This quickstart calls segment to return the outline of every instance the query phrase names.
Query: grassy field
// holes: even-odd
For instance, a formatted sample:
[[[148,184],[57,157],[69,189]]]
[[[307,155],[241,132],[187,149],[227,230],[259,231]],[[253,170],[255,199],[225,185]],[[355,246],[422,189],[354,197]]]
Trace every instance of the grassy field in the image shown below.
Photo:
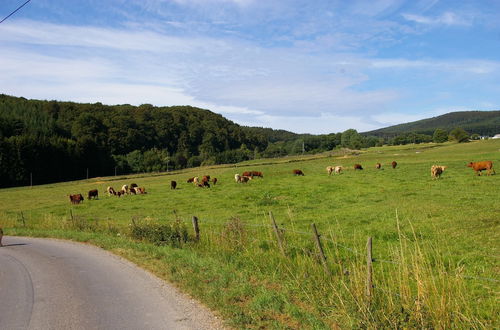
[[[58,237],[90,242],[110,250],[173,282],[217,311],[234,327],[267,328],[355,328],[362,327],[491,328],[500,326],[498,318],[500,193],[499,175],[477,176],[465,164],[471,161],[490,160],[499,166],[500,140],[489,140],[463,144],[428,144],[373,148],[355,153],[339,151],[320,155],[256,160],[247,163],[191,169],[185,171],[134,176],[101,178],[39,186],[0,189],[0,224],[7,234]],[[118,198],[105,196],[106,186],[117,188],[133,182],[145,187],[148,194]],[[161,227],[168,227],[170,232],[189,233],[189,238],[176,241],[176,236],[158,245],[144,229]],[[373,238],[373,296],[366,297],[366,244],[368,236]],[[77,205],[70,205],[67,194],[85,193],[91,189],[99,189],[100,198]],[[207,175],[218,178],[218,184],[208,189],[195,187],[185,182],[188,177]],[[329,274],[323,268],[312,236],[311,223],[317,226],[326,255]],[[263,171],[264,175],[245,184],[235,184],[233,175],[247,170]],[[285,257],[279,252],[268,212],[274,215],[284,242]],[[430,167],[434,164],[449,166],[440,180],[431,180]],[[201,240],[195,243],[191,224],[192,215],[200,218]],[[328,176],[325,168],[329,165],[341,165],[346,167],[342,174]],[[292,176],[292,169],[301,169],[306,176]],[[353,171],[354,163],[363,164],[364,171]],[[178,189],[170,190],[170,180],[178,181]],[[392,160],[399,162],[396,170],[390,167]],[[380,171],[374,168],[378,161],[384,165]]]

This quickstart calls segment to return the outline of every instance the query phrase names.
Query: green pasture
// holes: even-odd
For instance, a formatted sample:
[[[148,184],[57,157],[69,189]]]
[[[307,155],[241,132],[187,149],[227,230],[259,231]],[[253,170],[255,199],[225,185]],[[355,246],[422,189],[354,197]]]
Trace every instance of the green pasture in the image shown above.
[[[7,234],[53,236],[93,242],[128,258],[177,284],[222,314],[230,326],[286,328],[380,327],[487,328],[498,326],[499,251],[500,193],[500,139],[460,144],[427,144],[372,148],[356,152],[334,151],[320,155],[256,160],[241,164],[198,168],[175,172],[100,178],[30,187],[0,189],[0,225]],[[129,238],[130,227],[178,223],[192,235],[191,216],[199,217],[201,242],[188,241],[178,246],[159,246]],[[366,239],[373,237],[374,297],[370,300],[365,297]],[[321,235],[332,275],[325,274],[318,258],[311,232],[313,222]],[[106,186],[119,187],[136,183],[147,190],[146,195],[106,196]],[[466,163],[491,159],[497,168],[498,175],[476,176]],[[199,188],[185,181],[190,177],[205,175],[218,178],[218,182],[210,188]],[[262,171],[264,175],[245,184],[234,183],[234,175],[248,170]],[[268,213],[273,213],[284,241],[286,255],[281,257]],[[430,168],[433,164],[449,166],[439,180],[431,179]],[[83,194],[86,200],[80,205],[70,205],[68,194]],[[327,175],[326,166],[344,166],[342,174]],[[86,195],[90,189],[99,189],[99,200],[87,200]],[[306,176],[293,176],[292,169],[301,169]],[[177,190],[170,189],[170,180],[178,181]],[[352,170],[355,163],[362,164],[364,171]],[[399,164],[394,170],[390,165],[393,160]],[[377,162],[382,164],[382,170],[374,169]]]

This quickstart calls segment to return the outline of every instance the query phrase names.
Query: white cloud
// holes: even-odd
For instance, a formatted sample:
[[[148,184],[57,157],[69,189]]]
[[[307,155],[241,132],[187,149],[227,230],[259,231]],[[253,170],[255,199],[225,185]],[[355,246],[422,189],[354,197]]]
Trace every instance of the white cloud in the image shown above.
[[[469,26],[473,24],[470,18],[463,17],[456,14],[452,12],[445,12],[439,16],[432,17],[413,14],[402,14],[403,18],[409,21],[415,22],[420,24],[429,25],[436,25],[459,26]]]

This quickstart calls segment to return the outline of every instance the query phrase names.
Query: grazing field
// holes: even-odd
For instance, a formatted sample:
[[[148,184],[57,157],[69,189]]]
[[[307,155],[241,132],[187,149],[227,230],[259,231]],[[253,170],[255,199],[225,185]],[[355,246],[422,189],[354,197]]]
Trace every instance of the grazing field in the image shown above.
[[[123,256],[173,282],[217,311],[234,327],[315,328],[354,327],[499,328],[498,316],[500,224],[500,174],[476,176],[466,163],[490,159],[500,171],[500,139],[460,144],[427,144],[372,148],[358,152],[340,151],[320,155],[256,160],[241,164],[190,169],[184,171],[136,176],[100,178],[40,186],[0,189],[0,225],[8,235],[52,236],[91,242]],[[118,189],[133,182],[147,189],[145,195],[106,196],[107,185]],[[185,181],[191,177],[205,175],[218,178],[218,182],[210,188],[199,188]],[[367,240],[371,236],[373,244],[372,284],[367,295]],[[247,183],[235,183],[234,174],[250,170],[263,171],[264,178],[255,178]],[[312,222],[316,225],[326,257],[326,265],[322,264],[311,230]],[[431,178],[431,165],[448,166],[439,179]],[[195,241],[191,221],[193,215],[199,218],[200,240]],[[276,221],[283,248],[282,254],[271,224],[270,211]],[[83,194],[86,200],[80,205],[71,205],[68,194]],[[327,175],[326,166],[344,166],[342,173]],[[87,201],[87,192],[98,188],[100,199]],[[302,169],[304,176],[293,176],[293,169]],[[170,180],[177,181],[177,190],[170,189]],[[353,170],[353,164],[361,164],[364,170]],[[390,164],[397,161],[395,170]],[[381,169],[374,168],[379,161]]]

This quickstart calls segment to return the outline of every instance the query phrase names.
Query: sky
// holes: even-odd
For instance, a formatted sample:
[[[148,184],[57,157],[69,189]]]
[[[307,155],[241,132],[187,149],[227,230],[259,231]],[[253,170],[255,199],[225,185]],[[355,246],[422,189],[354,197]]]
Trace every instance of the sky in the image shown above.
[[[323,134],[342,132],[351,128],[361,132],[431,117],[454,111],[500,109],[500,1],[496,0],[349,0],[32,0],[0,25],[0,93],[34,99],[113,104],[192,105],[213,111],[241,125],[267,127],[300,133]],[[26,0],[1,0],[0,19],[5,17]]]

